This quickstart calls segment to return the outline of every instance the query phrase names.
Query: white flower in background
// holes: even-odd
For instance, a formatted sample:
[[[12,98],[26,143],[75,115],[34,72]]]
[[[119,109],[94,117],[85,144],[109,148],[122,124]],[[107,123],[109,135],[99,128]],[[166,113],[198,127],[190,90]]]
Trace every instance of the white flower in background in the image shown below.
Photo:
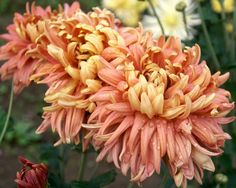
[[[155,9],[157,13],[164,28],[165,33],[166,35],[170,35],[177,36],[183,40],[190,39],[192,39],[196,31],[193,27],[200,24],[201,22],[199,15],[195,11],[197,7],[196,1],[195,3],[194,0],[186,0],[182,1],[186,3],[185,15],[186,15],[186,24],[188,32],[188,34],[186,30],[184,20],[183,13],[176,10],[176,5],[181,2],[181,0],[163,0],[161,1],[159,0],[155,5]],[[152,11],[150,7],[149,10],[151,15],[145,15],[143,18],[142,22],[144,27],[147,31],[151,31],[154,33],[154,37],[158,37],[158,36],[162,35],[161,29],[157,21],[157,20]]]

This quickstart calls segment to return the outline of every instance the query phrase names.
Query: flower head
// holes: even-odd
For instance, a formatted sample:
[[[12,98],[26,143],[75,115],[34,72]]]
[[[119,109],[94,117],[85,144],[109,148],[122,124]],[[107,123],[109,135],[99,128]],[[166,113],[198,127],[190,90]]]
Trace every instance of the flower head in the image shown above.
[[[224,0],[223,3],[224,10],[226,13],[230,13],[234,11],[234,0]],[[220,1],[221,0],[211,0],[212,9],[216,12],[219,13],[222,11],[222,7]]]
[[[196,8],[196,2],[195,2],[191,0],[187,0],[183,1],[186,5],[185,13],[186,17],[186,26],[185,26],[184,20],[183,13],[176,10],[176,6],[181,1],[177,0],[168,0],[164,1],[158,1],[158,3],[155,7],[155,9],[159,17],[164,29],[166,35],[170,36],[174,36],[178,37],[183,40],[190,39],[192,39],[196,31],[193,27],[200,24],[202,22],[201,21],[198,14],[194,12]],[[161,34],[161,29],[157,22],[157,20],[155,16],[154,17],[151,11],[151,15],[145,15],[142,21],[143,25],[146,30],[151,31],[154,33],[154,37],[159,37]],[[187,25],[187,30],[189,31],[186,31],[186,27]]]
[[[6,34],[1,34],[0,38],[9,41],[5,45],[0,48],[0,60],[7,60],[5,64],[4,63],[0,69],[0,72],[2,79],[6,79],[13,78],[14,84],[14,89],[16,93],[19,93],[24,87],[29,85],[30,82],[29,77],[34,71],[38,65],[40,60],[29,57],[25,55],[28,50],[34,48],[34,43],[38,36],[43,32],[43,28],[42,24],[43,20],[52,16],[52,13],[50,7],[44,9],[38,6],[35,7],[33,3],[30,12],[29,4],[27,4],[27,12],[23,15],[16,13],[14,19],[14,23],[7,27],[8,33]]]
[[[19,161],[23,164],[23,167],[20,172],[17,172],[15,181],[17,184],[18,188],[46,188],[47,186],[48,167],[44,164],[43,163],[37,164],[35,164],[26,159],[22,157],[19,157]]]
[[[41,39],[37,45],[36,55],[39,51],[46,61],[46,62],[40,66],[35,74],[30,77],[38,83],[48,84],[49,88],[45,95],[45,101],[52,105],[44,108],[44,121],[38,129],[38,133],[44,132],[50,125],[53,131],[59,132],[60,140],[55,144],[66,143],[73,143],[78,144],[80,141],[80,134],[81,125],[84,119],[86,112],[91,112],[94,110],[95,106],[94,102],[89,101],[88,97],[93,94],[101,88],[102,84],[96,75],[100,67],[99,57],[100,55],[106,47],[118,45],[122,45],[124,42],[115,29],[118,22],[110,11],[97,9],[86,14],[80,10],[76,12],[72,17],[61,19],[45,23],[45,32],[41,37]]]
[[[151,40],[151,36],[147,34],[142,35],[138,30],[135,35],[132,31],[132,42],[126,44],[126,48],[112,48],[113,53],[107,53],[109,49],[105,49],[102,55],[103,68],[98,71],[99,78],[105,83],[97,93],[90,97],[90,100],[96,102],[96,108],[87,121],[95,126],[83,125],[94,133],[93,144],[96,149],[101,149],[97,161],[102,160],[106,155],[108,161],[112,162],[126,175],[129,169],[131,170],[131,181],[141,182],[155,172],[160,173],[161,160],[168,166],[177,186],[182,185],[186,187],[187,179],[196,179],[200,184],[203,174],[203,169],[214,171],[214,165],[210,157],[223,153],[221,149],[226,139],[230,139],[229,135],[222,130],[221,125],[234,121],[234,117],[223,117],[234,108],[234,103],[230,103],[228,98],[231,94],[227,91],[218,87],[228,79],[229,73],[222,75],[218,72],[212,75],[205,61],[200,62],[200,49],[198,45],[182,50],[180,39],[172,37],[165,41],[164,37],[160,37],[157,41]],[[123,37],[128,37],[126,28],[125,32],[119,31]]]
[[[132,26],[137,26],[141,16],[141,14],[145,9],[147,7],[147,3],[136,0],[116,0],[118,1],[110,0],[103,0],[102,2],[104,7],[109,9],[115,12],[115,13],[122,21],[125,25]]]
[[[42,34],[43,34],[44,30],[45,20],[53,20],[59,17],[66,17],[74,11],[74,9],[78,9],[79,5],[78,3],[74,3],[70,8],[66,3],[65,6],[65,10],[63,13],[61,6],[59,11],[52,11],[50,7],[43,9],[42,7],[32,4],[31,9],[28,3],[26,7],[26,12],[22,15],[15,12],[14,23],[7,27],[8,33],[0,35],[0,38],[7,41],[5,45],[0,47],[0,60],[5,60],[6,62],[0,67],[0,72],[2,79],[6,79],[13,78],[14,85],[14,89],[15,93],[19,93],[22,89],[30,84],[30,76],[35,72],[38,67],[43,61],[41,57],[36,58],[33,56],[27,55],[29,51],[36,49],[36,44]],[[67,12],[70,11],[70,13]]]

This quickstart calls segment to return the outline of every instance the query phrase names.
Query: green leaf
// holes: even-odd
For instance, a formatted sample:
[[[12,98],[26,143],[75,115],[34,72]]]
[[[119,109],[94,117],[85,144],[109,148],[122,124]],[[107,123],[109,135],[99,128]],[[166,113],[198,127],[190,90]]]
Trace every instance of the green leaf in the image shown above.
[[[57,174],[50,172],[48,176],[48,180],[49,188],[70,188],[70,186],[65,184],[62,180],[63,178],[58,174]]]
[[[39,135],[35,134],[35,129],[32,125],[31,123],[22,121],[17,121],[12,127],[12,121],[10,121],[11,126],[9,126],[9,129],[6,134],[5,138],[7,142],[12,143],[12,142],[16,143],[20,146],[27,146],[31,144],[35,144],[37,142],[41,139],[41,135]]]
[[[109,170],[109,171],[102,174],[98,176],[91,180],[93,182],[96,184],[100,185],[102,187],[107,185],[115,181],[116,175],[117,175],[115,170],[113,169],[111,170]]]
[[[93,183],[94,182],[84,181],[73,181],[71,184],[71,188],[100,188],[100,186]]]
[[[105,186],[110,184],[110,183],[114,182],[116,177],[116,173],[114,169],[110,170],[102,174],[97,176],[94,178],[93,178],[89,181],[73,181],[71,184],[71,188],[101,188]]]

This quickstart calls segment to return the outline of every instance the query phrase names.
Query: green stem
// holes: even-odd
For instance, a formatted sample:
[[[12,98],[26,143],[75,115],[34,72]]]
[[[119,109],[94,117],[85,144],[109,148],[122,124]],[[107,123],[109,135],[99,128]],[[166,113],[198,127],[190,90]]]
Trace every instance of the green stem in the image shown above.
[[[187,21],[186,14],[185,10],[182,11],[183,15],[183,19],[185,27],[185,28],[187,35],[187,39],[189,35],[189,31],[187,25]]]
[[[0,138],[0,145],[4,137],[8,127],[10,117],[12,110],[13,98],[14,94],[13,89],[13,80],[12,82],[10,95],[10,99],[8,109],[7,115],[4,125]]]
[[[198,4],[198,11],[201,18],[202,23],[202,27],[204,34],[204,35],[206,39],[207,45],[210,51],[213,61],[214,65],[216,69],[216,70],[220,70],[221,67],[216,55],[214,48],[213,48],[211,40],[207,29],[206,24],[204,20],[204,18],[202,10],[200,3],[199,1]]]
[[[226,16],[224,7],[223,2],[224,1],[220,0],[221,10],[222,10],[221,13],[221,18],[223,22],[223,28],[225,43],[227,53],[229,49],[229,36],[227,31],[226,30],[226,25],[225,20],[226,22]]]
[[[126,187],[128,188],[132,188],[133,186],[133,182],[129,182],[128,186]]]
[[[147,0],[152,10],[154,15],[156,18],[159,25],[161,29],[162,35],[166,36],[165,35],[164,28],[158,15],[152,2],[152,0]]]
[[[65,154],[64,145],[60,145],[59,148],[60,146],[59,150],[59,154],[61,158],[59,165],[61,166],[59,166],[60,170],[60,173],[62,181],[64,182],[65,178],[64,173],[65,159]]]
[[[168,178],[168,172],[167,169],[162,179],[160,186],[160,188],[165,188]]]
[[[82,152],[81,159],[80,160],[80,164],[78,178],[79,181],[83,179],[85,166],[86,164],[86,159],[87,153],[86,152]]]

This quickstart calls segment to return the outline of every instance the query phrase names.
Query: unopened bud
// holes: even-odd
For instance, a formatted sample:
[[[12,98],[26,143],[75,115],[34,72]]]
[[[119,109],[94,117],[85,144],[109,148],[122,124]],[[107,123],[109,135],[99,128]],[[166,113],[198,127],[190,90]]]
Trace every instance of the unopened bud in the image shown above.
[[[215,181],[220,184],[226,184],[228,181],[228,177],[225,175],[221,173],[219,173],[215,175]]]
[[[187,5],[184,1],[180,1],[176,6],[175,9],[180,12],[182,12],[186,9]]]
[[[226,23],[225,26],[225,28],[228,33],[232,33],[234,29],[233,24],[231,23]]]

